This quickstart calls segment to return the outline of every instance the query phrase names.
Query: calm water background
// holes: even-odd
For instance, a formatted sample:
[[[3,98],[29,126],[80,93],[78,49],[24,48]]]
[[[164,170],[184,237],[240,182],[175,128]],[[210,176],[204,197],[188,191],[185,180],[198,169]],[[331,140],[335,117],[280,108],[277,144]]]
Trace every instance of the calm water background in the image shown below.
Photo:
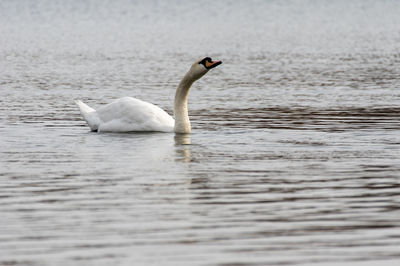
[[[399,265],[400,255],[400,1],[122,1],[15,1],[1,0],[0,8],[0,265],[331,265]],[[79,98],[95,108],[122,96],[133,96],[156,104],[171,113],[175,87],[193,61],[206,55],[225,61],[192,87],[189,103],[193,132],[189,137],[165,133],[139,134],[99,134],[90,132],[73,101]]]

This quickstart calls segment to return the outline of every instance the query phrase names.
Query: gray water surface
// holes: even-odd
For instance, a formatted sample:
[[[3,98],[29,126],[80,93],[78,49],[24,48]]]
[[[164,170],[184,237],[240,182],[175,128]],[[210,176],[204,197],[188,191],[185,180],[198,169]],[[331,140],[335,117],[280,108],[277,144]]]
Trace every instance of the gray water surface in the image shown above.
[[[0,265],[369,265],[397,265],[400,261],[400,94],[400,1],[390,1],[43,1],[20,1],[0,1]],[[154,103],[171,114],[175,87],[194,60],[208,55],[225,62],[194,84],[188,97],[193,134],[153,133],[110,134],[90,132],[74,103],[78,98],[95,108],[121,97],[130,96]]]

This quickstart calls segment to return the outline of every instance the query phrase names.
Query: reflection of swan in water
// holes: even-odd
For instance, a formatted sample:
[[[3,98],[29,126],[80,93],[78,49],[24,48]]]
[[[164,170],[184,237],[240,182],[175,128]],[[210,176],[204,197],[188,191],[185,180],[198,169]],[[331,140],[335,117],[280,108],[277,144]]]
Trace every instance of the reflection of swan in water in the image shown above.
[[[162,109],[150,103],[142,101],[138,99],[130,97],[126,97],[119,99],[96,110],[92,108],[80,101],[76,101],[84,118],[92,131],[115,132],[150,131],[185,133],[190,133],[191,130],[187,106],[187,100],[189,89],[193,83],[207,73],[210,69],[215,67],[222,63],[221,61],[213,61],[211,58],[207,57],[195,62],[183,78],[176,90],[174,106],[174,112],[175,120]]]
[[[176,134],[174,138],[175,142],[175,145],[190,145],[191,143],[190,134]]]
[[[176,149],[177,154],[180,155],[181,158],[179,158],[179,160],[182,159],[184,161],[182,162],[188,163],[192,161],[191,155],[190,148],[189,149],[191,143],[190,134],[176,134],[174,137]]]

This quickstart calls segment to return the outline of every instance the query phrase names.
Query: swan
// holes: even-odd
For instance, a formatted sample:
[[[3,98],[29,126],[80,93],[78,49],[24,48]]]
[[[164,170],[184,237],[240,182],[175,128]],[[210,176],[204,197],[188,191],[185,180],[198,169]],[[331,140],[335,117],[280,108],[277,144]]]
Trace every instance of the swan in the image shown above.
[[[75,101],[78,106],[83,117],[92,131],[103,132],[138,132],[142,131],[153,132],[164,132],[187,133],[191,133],[191,127],[188,114],[187,101],[189,89],[194,82],[206,74],[210,69],[214,68],[223,62],[218,60],[213,60],[209,57],[206,57],[193,63],[189,70],[185,75],[179,84],[176,90],[174,104],[174,118],[157,106],[147,102],[131,97],[124,97],[116,100],[95,110],[79,100]]]

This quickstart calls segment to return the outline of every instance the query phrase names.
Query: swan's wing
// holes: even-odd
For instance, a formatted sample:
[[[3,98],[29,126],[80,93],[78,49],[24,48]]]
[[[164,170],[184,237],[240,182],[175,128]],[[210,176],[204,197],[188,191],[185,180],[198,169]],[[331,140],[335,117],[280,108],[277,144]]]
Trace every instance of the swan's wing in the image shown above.
[[[153,131],[172,132],[174,127],[175,122],[173,118],[162,109],[150,103],[142,101],[138,99],[130,97],[124,97],[102,107],[96,111],[101,122],[98,129],[99,131],[118,132],[143,131]]]

